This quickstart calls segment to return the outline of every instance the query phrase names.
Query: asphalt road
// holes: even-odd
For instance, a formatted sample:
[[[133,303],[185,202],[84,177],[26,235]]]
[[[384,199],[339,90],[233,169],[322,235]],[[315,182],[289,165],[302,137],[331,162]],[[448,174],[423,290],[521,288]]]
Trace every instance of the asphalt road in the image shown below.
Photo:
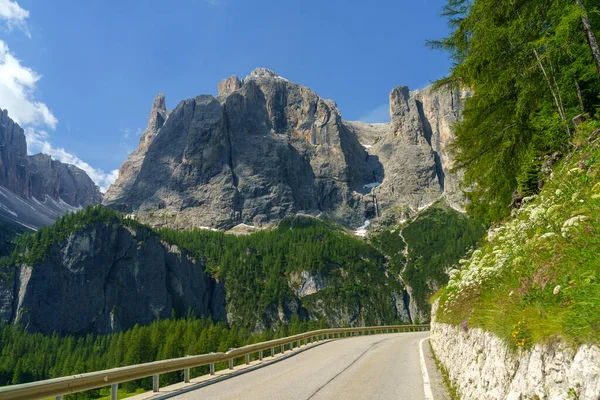
[[[420,340],[429,336],[429,332],[415,332],[354,337],[349,339],[328,341],[308,348],[293,355],[277,360],[257,365],[247,372],[179,394],[175,390],[167,397],[175,399],[249,399],[272,400],[367,399],[396,399],[425,400],[419,349]],[[439,387],[439,377],[430,359],[427,363],[432,384]],[[434,399],[445,398],[445,396],[436,396],[434,388]]]

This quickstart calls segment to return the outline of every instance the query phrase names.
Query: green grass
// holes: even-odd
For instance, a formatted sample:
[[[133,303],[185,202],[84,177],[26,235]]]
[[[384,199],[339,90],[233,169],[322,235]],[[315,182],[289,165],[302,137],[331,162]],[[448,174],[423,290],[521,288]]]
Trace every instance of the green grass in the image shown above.
[[[597,130],[593,136],[590,132],[582,132],[572,153],[561,161],[539,195],[527,200],[527,204],[495,230],[469,260],[461,260],[462,269],[451,273],[450,283],[438,294],[440,305],[437,317],[438,322],[482,328],[499,336],[516,351],[523,351],[535,344],[560,339],[574,346],[600,342],[600,229],[600,140],[594,139],[598,134]]]
[[[140,388],[132,392],[129,392],[122,388],[118,388],[118,394],[117,398],[122,399],[134,396],[143,393],[147,392],[147,390]],[[100,395],[103,397],[98,397],[97,400],[110,400],[110,388],[104,388],[100,390]]]

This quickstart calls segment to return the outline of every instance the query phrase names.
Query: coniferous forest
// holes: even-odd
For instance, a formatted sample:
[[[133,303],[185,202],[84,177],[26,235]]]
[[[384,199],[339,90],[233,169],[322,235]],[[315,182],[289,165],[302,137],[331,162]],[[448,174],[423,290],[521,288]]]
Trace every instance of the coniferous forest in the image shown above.
[[[443,11],[452,33],[444,39],[430,42],[431,47],[449,52],[454,62],[450,75],[437,84],[453,83],[458,88],[468,89],[471,95],[466,101],[461,121],[456,124],[454,146],[457,168],[465,170],[465,185],[470,202],[468,208],[469,213],[488,221],[497,221],[510,214],[511,195],[529,196],[539,192],[543,157],[559,151],[566,152],[577,135],[576,124],[586,121],[592,124],[600,109],[600,52],[593,28],[600,26],[600,15],[597,2],[580,0],[537,0],[491,1],[449,0]]]

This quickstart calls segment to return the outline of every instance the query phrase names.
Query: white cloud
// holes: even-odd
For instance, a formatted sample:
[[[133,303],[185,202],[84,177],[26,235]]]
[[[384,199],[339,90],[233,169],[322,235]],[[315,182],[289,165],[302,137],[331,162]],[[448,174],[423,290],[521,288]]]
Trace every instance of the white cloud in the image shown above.
[[[37,82],[41,79],[41,75],[38,74],[30,68],[23,66],[17,58],[10,52],[8,47],[4,41],[0,40],[0,106],[8,111],[13,119],[22,125],[46,125],[53,129],[57,126],[58,120],[44,103],[34,100],[33,95],[36,89]]]
[[[103,193],[118,178],[118,170],[107,172],[93,167],[81,159],[62,148],[53,147],[49,141],[50,135],[40,127],[44,126],[54,130],[58,124],[58,120],[52,113],[47,105],[34,99],[37,82],[43,77],[32,69],[23,65],[10,51],[6,43],[0,39],[0,108],[7,109],[11,118],[24,127],[28,146],[28,153],[32,154],[40,152],[49,155],[55,160],[74,165],[85,171],[98,186]],[[20,28],[30,37],[25,20],[29,17],[29,11],[22,9],[16,1],[6,0],[0,0],[0,21],[6,21],[9,29]],[[67,129],[69,132],[71,126],[67,125]]]
[[[99,186],[103,194],[108,188],[118,178],[118,170],[107,172],[93,167],[76,156],[68,152],[62,148],[54,148],[49,141],[49,135],[44,131],[38,131],[30,127],[26,127],[25,132],[27,140],[29,154],[42,153],[49,155],[54,159],[62,162],[74,165],[85,171],[92,180]]]
[[[26,35],[30,37],[30,34],[28,30],[27,25],[25,21],[29,16],[29,11],[26,10],[20,7],[16,1],[6,0],[0,0],[0,20],[6,21],[9,29],[18,28],[24,31]]]
[[[389,122],[391,120],[390,113],[390,107],[388,103],[377,106],[359,118],[359,120],[364,122],[371,123]]]

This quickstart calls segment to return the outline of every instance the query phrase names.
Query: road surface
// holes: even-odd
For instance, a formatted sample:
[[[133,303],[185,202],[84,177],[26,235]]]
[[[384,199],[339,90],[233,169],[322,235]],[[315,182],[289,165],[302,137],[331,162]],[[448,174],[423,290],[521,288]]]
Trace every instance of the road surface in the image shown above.
[[[383,334],[329,341],[292,352],[271,362],[266,357],[264,363],[249,367],[247,372],[238,372],[235,376],[212,383],[206,381],[187,387],[182,394],[181,388],[171,391],[167,388],[161,389],[161,394],[150,397],[154,399],[165,398],[186,400],[197,399],[317,400],[326,399],[396,399],[425,400],[424,380],[420,361],[419,342],[429,336],[429,332],[415,332],[411,333]],[[435,400],[447,398],[442,392],[439,376],[430,357],[427,366]],[[428,344],[425,340],[424,349],[429,355]]]

